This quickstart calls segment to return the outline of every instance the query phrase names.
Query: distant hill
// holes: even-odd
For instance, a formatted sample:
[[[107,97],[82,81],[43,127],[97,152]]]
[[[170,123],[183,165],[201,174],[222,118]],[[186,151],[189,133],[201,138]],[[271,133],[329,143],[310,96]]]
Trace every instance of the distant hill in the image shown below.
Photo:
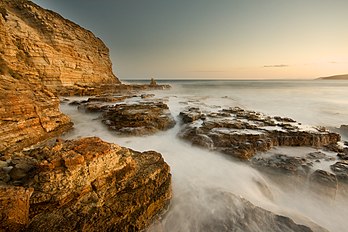
[[[342,75],[337,75],[325,77],[316,78],[318,79],[321,80],[348,80],[348,74],[344,74]]]

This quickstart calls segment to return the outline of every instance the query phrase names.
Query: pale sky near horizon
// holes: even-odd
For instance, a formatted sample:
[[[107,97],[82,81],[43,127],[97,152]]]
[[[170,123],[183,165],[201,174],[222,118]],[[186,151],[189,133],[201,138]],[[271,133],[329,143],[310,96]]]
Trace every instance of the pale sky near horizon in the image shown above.
[[[102,39],[109,48],[115,74],[121,79],[141,79],[153,76],[158,79],[167,78],[217,78],[246,79],[292,79],[313,78],[348,73],[348,0],[158,0],[102,0],[98,1],[86,0],[32,0],[39,5],[56,12],[93,32],[98,37]]]

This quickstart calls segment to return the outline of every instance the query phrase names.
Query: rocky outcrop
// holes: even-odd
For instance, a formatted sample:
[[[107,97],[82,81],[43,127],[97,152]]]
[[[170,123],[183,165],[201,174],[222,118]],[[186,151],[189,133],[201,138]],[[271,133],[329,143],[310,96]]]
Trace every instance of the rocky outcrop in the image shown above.
[[[338,187],[338,183],[336,175],[327,171],[318,169],[311,174],[309,179],[310,183],[310,187],[318,194],[322,195],[327,196],[332,199],[336,198],[336,194],[339,186]]]
[[[22,228],[29,231],[137,231],[142,229],[150,223],[168,204],[171,197],[171,176],[169,172],[169,167],[164,161],[161,155],[153,151],[140,153],[117,145],[104,142],[97,138],[85,138],[80,140],[68,141],[58,141],[50,145],[27,151],[20,155],[14,156],[7,160],[7,169],[11,168],[31,167],[22,170],[23,175],[15,177],[14,173],[10,173],[11,178],[7,182],[4,187],[0,188],[0,200],[7,204],[1,204],[2,219],[9,223],[2,225],[9,225],[9,231],[16,231],[18,227],[10,227],[15,222]],[[18,219],[11,216],[13,211],[19,207],[23,213],[17,215]],[[11,191],[22,193],[3,197]],[[15,208],[5,210],[11,203]],[[19,202],[24,199],[20,206],[15,202]],[[11,187],[16,184],[19,187]]]
[[[51,137],[57,136],[72,127],[70,119],[59,111],[59,99],[42,85],[39,83],[32,83],[24,79],[16,79],[9,75],[0,75],[0,106],[0,153],[8,153],[19,150],[36,143]]]
[[[106,108],[102,116],[104,122],[109,128],[118,132],[122,134],[135,135],[144,135],[153,134],[159,131],[163,131],[168,129],[174,127],[175,121],[171,114],[167,105],[161,102],[141,102],[137,104],[120,104]]]
[[[269,211],[255,205],[249,201],[241,197],[225,191],[214,189],[201,189],[201,190],[185,197],[190,197],[183,202],[189,202],[182,208],[175,209],[175,207],[166,214],[163,221],[158,223],[151,231],[186,231],[225,232],[234,231],[253,232],[257,231],[288,232],[327,232],[327,230],[307,219],[298,217],[302,223],[295,222],[289,217],[280,215]],[[196,201],[202,201],[203,198],[205,204],[195,204]]]
[[[32,187],[27,189],[22,187],[8,186],[0,186],[0,208],[1,212],[0,217],[0,231],[19,231],[26,227],[28,223],[29,215],[29,200],[33,191]]]
[[[222,216],[219,218],[213,216],[206,218],[205,222],[202,223],[202,230],[207,231],[242,231],[246,232],[263,231],[272,231],[276,232],[289,231],[304,232],[319,231],[323,232],[327,230],[317,225],[313,226],[313,229],[304,225],[296,224],[291,218],[276,214],[256,206],[250,202],[242,198],[226,192],[217,192],[209,197],[211,203],[215,203],[213,207],[210,211],[217,215]]]
[[[94,36],[91,32],[86,30],[55,13],[44,9],[27,0],[2,0],[0,4],[0,100],[1,107],[0,114],[0,152],[6,153],[18,150],[52,137],[59,135],[70,128],[72,124],[68,118],[59,112],[59,101],[55,94],[80,95],[100,92],[100,87],[106,85],[110,87],[105,90],[113,89],[119,82],[112,72],[108,50],[102,41]]]
[[[27,0],[4,0],[0,2],[0,10],[1,14],[0,21],[0,55],[2,60],[6,62],[13,75],[27,76],[30,82],[39,81],[49,88],[48,89],[54,92],[63,93],[67,90],[79,92],[88,91],[88,87],[93,89],[97,86],[103,84],[115,84],[119,83],[118,79],[114,76],[108,50],[104,43],[91,32],[64,18],[52,11],[46,10]]]
[[[348,162],[346,161],[339,161],[334,164],[330,166],[330,167],[334,174],[335,173],[338,179],[339,180],[348,184]]]
[[[262,152],[270,150],[273,146],[301,146],[322,147],[336,144],[340,139],[339,134],[329,132],[322,128],[306,127],[289,118],[273,117],[268,116],[252,111],[247,111],[237,107],[235,108],[224,109],[217,112],[204,114],[197,108],[190,108],[180,113],[184,124],[179,136],[191,142],[196,145],[219,151],[241,159],[249,159],[254,156],[257,152]]]

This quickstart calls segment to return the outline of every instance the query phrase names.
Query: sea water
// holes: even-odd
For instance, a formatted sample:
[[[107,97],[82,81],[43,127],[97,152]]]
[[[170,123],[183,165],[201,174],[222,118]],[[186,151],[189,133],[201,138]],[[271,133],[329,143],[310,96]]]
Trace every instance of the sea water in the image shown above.
[[[277,182],[245,163],[240,162],[222,154],[195,147],[177,137],[180,126],[179,112],[189,106],[199,107],[204,110],[211,111],[216,111],[224,107],[238,106],[245,109],[258,111],[271,116],[277,116],[290,117],[301,123],[325,127],[342,132],[343,139],[347,139],[346,134],[338,129],[341,125],[348,124],[348,82],[342,81],[164,81],[172,86],[171,90],[154,91],[155,97],[166,102],[177,121],[177,125],[172,129],[149,136],[135,137],[125,137],[119,136],[106,128],[98,118],[99,114],[88,114],[78,111],[76,107],[65,104],[61,104],[61,110],[72,118],[76,128],[65,136],[69,139],[88,136],[97,136],[106,141],[111,142],[140,151],[153,150],[160,152],[171,168],[173,189],[173,198],[167,212],[159,221],[150,227],[149,231],[204,231],[202,225],[212,218],[224,218],[216,209],[226,202],[211,201],[211,191],[221,191],[228,192],[246,199],[255,205],[281,215],[289,216],[298,223],[309,224],[313,222],[331,231],[345,231],[348,226],[346,218],[348,214],[348,199],[340,197],[333,199],[323,199],[306,190],[306,182],[298,183],[290,178]],[[290,153],[301,154],[302,148],[281,148],[289,149]],[[307,151],[316,151],[312,148],[303,148]],[[128,102],[140,100],[141,99],[129,99]],[[76,97],[70,100],[83,99]],[[243,231],[237,227],[235,231]]]

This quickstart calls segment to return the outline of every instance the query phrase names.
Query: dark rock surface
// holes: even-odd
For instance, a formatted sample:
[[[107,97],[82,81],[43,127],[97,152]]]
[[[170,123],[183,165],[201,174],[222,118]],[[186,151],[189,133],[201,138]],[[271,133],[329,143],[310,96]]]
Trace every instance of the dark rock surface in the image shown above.
[[[102,114],[103,121],[109,128],[118,132],[122,134],[131,135],[144,135],[153,134],[159,131],[163,131],[171,128],[175,126],[175,121],[171,114],[167,105],[161,102],[141,102],[138,104],[120,104],[113,106],[108,107]]]
[[[342,181],[348,184],[348,162],[344,161],[340,161],[330,166],[330,167],[334,174],[335,173],[336,175],[338,180]]]
[[[203,223],[202,228],[205,231],[242,231],[246,232],[263,231],[271,231],[278,232],[289,231],[299,232],[322,231],[327,231],[319,226],[313,230],[307,226],[296,224],[291,218],[275,214],[254,205],[248,201],[242,198],[241,198],[229,193],[219,192],[212,195],[210,199],[217,206],[212,210],[217,215],[224,215],[220,218],[214,217],[207,218],[205,223]],[[224,206],[220,205],[223,201]]]
[[[165,218],[166,223],[163,225],[159,224],[158,227],[162,229],[154,230],[155,231],[170,231],[174,229],[176,231],[183,231],[228,232],[232,231],[243,232],[267,231],[272,232],[309,232],[313,231],[318,232],[327,232],[327,230],[311,222],[306,221],[306,225],[302,225],[294,222],[291,218],[274,213],[257,206],[242,197],[223,191],[206,189],[197,196],[194,196],[189,200],[194,202],[198,199],[204,199],[205,205],[200,205],[195,215],[180,211],[169,211]],[[183,213],[186,217],[190,217],[192,222],[184,225],[177,225],[167,222],[173,219],[183,217]],[[188,206],[187,211],[191,212],[190,206]]]
[[[338,181],[336,175],[327,171],[321,170],[316,170],[311,174],[309,179],[310,181],[311,186],[315,192],[321,195],[325,195],[332,199],[336,198],[336,194],[338,189]]]
[[[200,146],[205,147],[225,153],[241,159],[249,159],[259,152],[267,151],[276,146],[299,146],[322,147],[330,145],[335,145],[340,139],[339,134],[334,133],[327,131],[323,128],[317,128],[313,127],[307,128],[299,124],[288,118],[274,117],[267,116],[253,111],[248,111],[235,107],[236,108],[223,109],[216,112],[203,114],[199,108],[190,108],[180,113],[184,125],[179,135],[180,137]],[[200,139],[204,134],[205,140]]]
[[[307,175],[310,169],[311,163],[310,161],[304,158],[300,157],[296,157],[288,156],[284,154],[275,154],[268,157],[261,157],[263,156],[254,157],[251,161],[253,165],[261,167],[265,167],[272,170],[281,172],[282,173],[290,174],[303,175]]]

